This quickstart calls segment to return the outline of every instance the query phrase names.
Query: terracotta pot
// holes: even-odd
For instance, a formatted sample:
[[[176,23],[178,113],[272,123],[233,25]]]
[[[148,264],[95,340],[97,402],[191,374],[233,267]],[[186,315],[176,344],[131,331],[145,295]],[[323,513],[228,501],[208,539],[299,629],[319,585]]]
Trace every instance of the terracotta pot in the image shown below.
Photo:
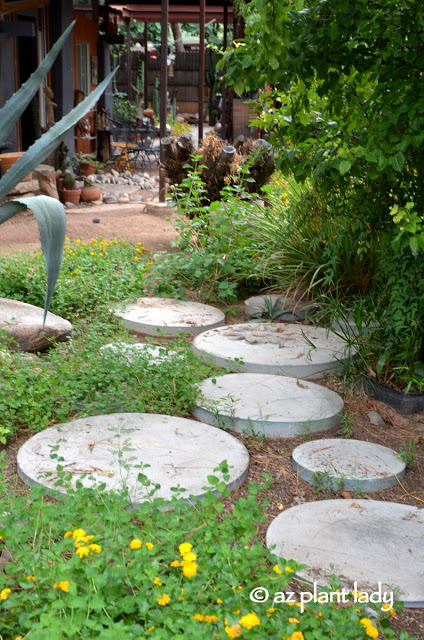
[[[69,202],[73,204],[78,204],[80,200],[81,193],[81,189],[68,189],[64,188],[59,192],[60,200],[63,202]]]
[[[101,199],[101,191],[99,187],[94,185],[90,186],[82,187],[81,192],[81,201],[84,202],[90,202]]]
[[[96,171],[96,165],[89,163],[81,163],[79,167],[79,174],[82,176],[86,176],[94,174]]]
[[[146,117],[150,118],[154,118],[155,117],[155,113],[153,109],[146,109],[143,111],[143,115]]]
[[[7,153],[0,154],[0,159],[1,167],[3,175],[23,156],[25,152],[9,152]],[[20,181],[25,182],[32,179],[32,171]]]

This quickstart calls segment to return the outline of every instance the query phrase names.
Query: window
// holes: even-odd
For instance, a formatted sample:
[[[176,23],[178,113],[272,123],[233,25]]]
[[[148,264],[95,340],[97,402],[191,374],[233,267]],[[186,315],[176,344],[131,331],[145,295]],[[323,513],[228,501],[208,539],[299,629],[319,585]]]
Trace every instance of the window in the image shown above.
[[[90,92],[90,68],[89,64],[90,60],[90,53],[89,44],[76,44],[77,58],[77,88],[83,91],[86,97]]]

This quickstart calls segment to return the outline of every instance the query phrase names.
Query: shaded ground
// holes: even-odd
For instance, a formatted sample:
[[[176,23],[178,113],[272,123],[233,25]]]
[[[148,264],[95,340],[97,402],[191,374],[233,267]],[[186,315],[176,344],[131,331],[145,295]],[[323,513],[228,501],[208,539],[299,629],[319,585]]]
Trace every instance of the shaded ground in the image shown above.
[[[92,237],[102,236],[107,240],[117,237],[123,237],[133,242],[142,242],[147,250],[154,252],[167,248],[167,244],[176,236],[171,220],[166,220],[167,215],[149,215],[144,212],[146,204],[142,203],[131,203],[127,204],[88,206],[67,210],[67,236],[72,240],[79,238],[84,242],[90,241]],[[0,228],[0,251],[4,253],[23,250],[34,250],[40,248],[37,223],[30,212],[24,211],[5,223]],[[153,193],[142,191],[146,203],[151,199]],[[101,220],[94,224],[93,219]]]

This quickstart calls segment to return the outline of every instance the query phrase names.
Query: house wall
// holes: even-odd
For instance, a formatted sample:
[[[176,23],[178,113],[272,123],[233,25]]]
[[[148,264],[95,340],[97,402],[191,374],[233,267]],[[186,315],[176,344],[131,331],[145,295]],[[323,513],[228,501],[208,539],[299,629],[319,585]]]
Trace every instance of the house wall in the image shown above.
[[[14,56],[14,46],[13,37],[8,34],[0,33],[0,40],[0,108],[11,96],[15,90],[15,78],[14,73],[11,73],[11,64],[13,64]],[[17,130],[15,125],[7,137],[7,140],[11,142],[12,146],[11,150],[17,150]]]

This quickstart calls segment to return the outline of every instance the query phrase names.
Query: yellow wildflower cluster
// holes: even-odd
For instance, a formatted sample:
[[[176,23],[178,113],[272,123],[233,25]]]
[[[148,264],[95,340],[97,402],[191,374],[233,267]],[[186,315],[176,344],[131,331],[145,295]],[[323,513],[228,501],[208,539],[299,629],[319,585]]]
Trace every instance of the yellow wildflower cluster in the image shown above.
[[[252,612],[242,617],[239,621],[240,625],[248,629],[250,629],[254,627],[255,626],[260,625],[260,620],[255,612]]]
[[[295,631],[291,636],[287,636],[286,639],[287,640],[304,640],[304,636],[302,632],[298,631]]]
[[[374,627],[372,622],[370,619],[366,618],[361,618],[360,622],[365,628],[366,633],[369,637],[373,639],[378,638],[379,634],[378,630]]]
[[[0,600],[7,600],[10,593],[12,592],[10,588],[4,588],[0,593]]]
[[[195,562],[197,558],[196,554],[192,551],[193,545],[187,542],[179,545],[179,553],[183,560],[175,560],[170,563],[170,566],[175,568],[182,567],[183,575],[188,578],[194,577],[197,573],[198,566],[196,562]]]
[[[136,538],[131,541],[129,545],[130,549],[134,550],[139,549],[143,546],[143,542],[140,539]],[[148,550],[152,550],[154,548],[154,544],[150,542],[144,542],[145,545]]]
[[[234,624],[230,626],[226,625],[225,627],[225,631],[227,634],[229,638],[236,638],[242,635],[242,630],[241,626],[237,624]]]
[[[157,598],[157,601],[160,606],[165,606],[170,602],[170,598],[168,594],[164,593],[161,597]]]
[[[68,581],[62,581],[54,583],[53,587],[60,590],[68,593],[69,592],[69,588],[70,582]]]
[[[203,622],[209,623],[218,622],[218,617],[214,615],[195,614],[193,617],[196,620]]]
[[[72,531],[68,531],[65,533],[64,538],[73,538],[76,549],[75,553],[81,558],[88,556],[91,552],[99,554],[102,549],[98,544],[94,543],[89,544],[94,537],[93,535],[87,535],[84,529],[79,528]]]

